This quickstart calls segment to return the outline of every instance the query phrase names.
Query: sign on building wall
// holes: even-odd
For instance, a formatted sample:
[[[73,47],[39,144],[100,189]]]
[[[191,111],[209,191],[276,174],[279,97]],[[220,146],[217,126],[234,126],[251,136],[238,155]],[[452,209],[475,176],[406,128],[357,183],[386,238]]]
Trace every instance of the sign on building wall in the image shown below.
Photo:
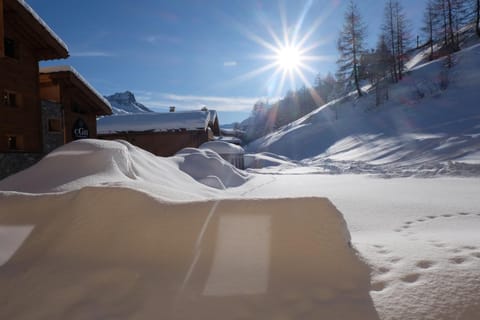
[[[83,139],[89,138],[89,132],[88,127],[84,120],[80,118],[79,118],[75,121],[72,132],[74,140]]]

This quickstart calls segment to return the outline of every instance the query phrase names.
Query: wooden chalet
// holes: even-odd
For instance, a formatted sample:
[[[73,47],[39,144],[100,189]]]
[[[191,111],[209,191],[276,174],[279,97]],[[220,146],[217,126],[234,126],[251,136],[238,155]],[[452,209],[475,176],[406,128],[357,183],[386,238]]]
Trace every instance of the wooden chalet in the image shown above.
[[[96,115],[112,114],[109,103],[102,97],[71,67],[58,67],[39,70],[39,61],[67,58],[69,56],[67,46],[23,0],[0,0],[0,179],[34,164],[46,153],[63,144],[79,138],[96,137]]]
[[[78,139],[91,138],[97,138],[96,121],[97,116],[108,115],[112,114],[110,103],[93,88],[75,69],[69,66],[52,67],[41,68],[39,76],[40,90],[40,97],[42,101],[42,114],[44,143],[46,151],[50,151],[62,144],[70,142]]]
[[[100,118],[97,122],[99,139],[115,140],[120,139],[125,140],[158,156],[171,156],[183,148],[190,147],[198,148],[201,144],[214,139],[214,136],[220,135],[220,131],[217,113],[212,110],[202,110],[200,111],[170,112],[168,113],[148,113],[112,116]]]
[[[68,57],[67,47],[32,10],[24,1],[14,0],[0,0],[0,92],[1,96],[0,103],[0,152],[42,152],[42,127],[38,79],[39,69],[38,62],[42,60],[59,59]]]

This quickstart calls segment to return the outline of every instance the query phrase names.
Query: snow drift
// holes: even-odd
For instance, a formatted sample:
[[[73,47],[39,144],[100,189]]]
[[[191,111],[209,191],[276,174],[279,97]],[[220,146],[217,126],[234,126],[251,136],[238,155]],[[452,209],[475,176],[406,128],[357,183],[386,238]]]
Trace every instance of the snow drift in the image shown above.
[[[196,180],[204,184],[214,188],[221,189],[237,187],[245,183],[249,179],[249,175],[238,169],[228,162],[223,159],[218,153],[207,148],[202,149],[190,148],[184,148],[177,153],[173,159],[178,163],[179,169],[188,174]]]
[[[52,193],[72,191],[91,186],[111,186],[131,188],[154,194],[166,200],[186,200],[203,199],[214,195],[214,189],[209,188],[197,182],[191,177],[179,169],[177,164],[170,158],[157,157],[146,151],[121,140],[113,141],[86,139],[72,142],[57,149],[43,158],[39,163],[21,172],[0,181],[0,190],[27,193]]]
[[[20,231],[15,244],[16,249],[0,268],[0,319],[98,319],[102,318],[143,319],[155,318],[168,319],[279,319],[378,319],[369,294],[369,268],[361,262],[349,244],[350,237],[342,216],[325,198],[260,200],[227,200],[170,205],[162,203],[146,194],[122,188],[85,188],[80,191],[63,194],[34,197],[22,195],[3,195],[0,216],[0,234]]]

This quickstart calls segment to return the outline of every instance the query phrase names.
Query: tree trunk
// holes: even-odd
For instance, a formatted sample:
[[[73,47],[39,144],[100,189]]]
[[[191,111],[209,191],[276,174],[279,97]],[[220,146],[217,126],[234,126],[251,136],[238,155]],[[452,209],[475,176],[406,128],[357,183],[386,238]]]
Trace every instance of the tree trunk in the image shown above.
[[[454,27],[453,14],[453,10],[451,2],[451,0],[447,0],[448,8],[448,26],[449,30],[450,44],[455,51],[456,49],[456,43],[454,33]]]
[[[390,24],[390,28],[391,48],[393,60],[392,59],[393,65],[392,63],[393,72],[393,76],[392,81],[396,83],[398,81],[397,74],[396,54],[395,41],[395,31],[393,23],[394,16],[393,13],[393,5],[391,1],[389,3],[390,15],[389,19]]]
[[[476,32],[479,37],[480,37],[480,0],[477,0],[476,5]]]

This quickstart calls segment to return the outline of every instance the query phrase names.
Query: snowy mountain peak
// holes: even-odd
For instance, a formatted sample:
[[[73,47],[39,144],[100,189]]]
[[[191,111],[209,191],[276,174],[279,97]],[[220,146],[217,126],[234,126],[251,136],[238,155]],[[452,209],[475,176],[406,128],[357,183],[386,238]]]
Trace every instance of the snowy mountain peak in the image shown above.
[[[105,97],[110,103],[112,105],[112,109],[114,114],[121,114],[138,113],[153,112],[144,105],[136,101],[136,99],[133,93],[129,91],[124,91],[126,92],[121,92]]]

